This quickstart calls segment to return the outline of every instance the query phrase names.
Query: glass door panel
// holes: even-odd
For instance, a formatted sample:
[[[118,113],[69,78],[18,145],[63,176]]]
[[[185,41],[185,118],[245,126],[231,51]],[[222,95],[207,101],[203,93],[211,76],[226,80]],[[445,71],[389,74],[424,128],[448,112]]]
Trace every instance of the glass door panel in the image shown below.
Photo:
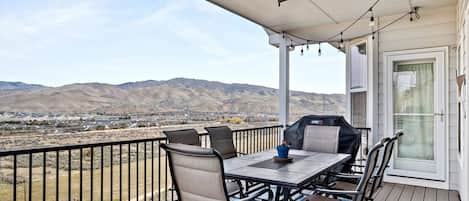
[[[434,79],[435,75],[434,70],[434,62],[425,62],[401,63],[396,63],[393,68],[393,124],[394,132],[402,130],[405,134],[399,142],[397,150],[396,160],[394,160],[394,167],[397,169],[403,169],[416,171],[433,172],[432,168],[428,167],[434,167],[435,153],[434,139],[435,133],[435,110],[434,104],[435,90]],[[431,163],[426,165],[415,165],[418,160],[420,164],[425,160]]]

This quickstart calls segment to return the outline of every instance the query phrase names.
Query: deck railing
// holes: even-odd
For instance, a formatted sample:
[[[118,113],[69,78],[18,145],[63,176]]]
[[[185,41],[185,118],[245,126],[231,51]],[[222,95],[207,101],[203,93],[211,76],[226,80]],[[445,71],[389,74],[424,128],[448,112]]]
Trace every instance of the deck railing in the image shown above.
[[[14,201],[18,200],[33,201],[52,200],[59,201],[66,200],[70,201],[81,200],[146,200],[159,201],[174,200],[176,194],[173,190],[165,152],[158,146],[168,140],[164,137],[155,138],[84,144],[4,151],[0,151],[0,172],[1,176],[0,185],[0,201]],[[234,142],[239,152],[248,153],[253,153],[274,148],[279,142],[279,137],[282,132],[282,126],[277,126],[243,129],[233,131]],[[201,133],[202,146],[210,147],[210,141],[207,133]],[[366,144],[360,149],[360,153],[366,153]],[[364,129],[363,135],[368,135],[368,130]]]

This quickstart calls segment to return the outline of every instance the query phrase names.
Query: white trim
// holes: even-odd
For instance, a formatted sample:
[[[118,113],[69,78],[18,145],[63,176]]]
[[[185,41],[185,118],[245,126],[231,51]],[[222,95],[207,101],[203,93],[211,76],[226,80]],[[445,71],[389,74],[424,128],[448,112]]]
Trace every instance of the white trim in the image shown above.
[[[350,89],[350,93],[365,92],[366,92],[369,90],[365,88],[352,88],[354,89]]]
[[[351,99],[350,80],[350,75],[351,69],[350,71],[351,59],[350,53],[349,46],[350,48],[349,42],[346,42],[345,45],[346,63],[346,74],[345,78],[346,84],[346,112],[345,117],[348,122],[351,122]]]
[[[443,150],[435,152],[435,161],[445,159],[445,163],[441,166],[436,166],[438,174],[434,175],[433,179],[441,180],[443,181],[441,187],[447,189],[449,188],[449,149],[448,129],[449,111],[448,98],[447,94],[449,90],[447,82],[448,80],[448,57],[449,47],[436,47],[434,48],[430,48],[409,50],[386,52],[383,53],[383,63],[384,67],[383,71],[384,83],[384,128],[385,136],[391,136],[393,133],[393,127],[392,122],[393,114],[392,107],[393,103],[392,90],[392,85],[393,75],[392,70],[394,61],[408,61],[423,59],[435,58],[435,67],[440,66],[440,68],[436,68],[436,79],[434,83],[444,85],[436,89],[441,91],[441,94],[445,97],[435,97],[435,106],[442,106],[434,112],[440,112],[440,109],[446,117],[443,119],[442,128],[435,128],[435,131],[444,134],[436,137],[435,142],[445,141],[442,145],[444,147],[437,147],[436,150]],[[393,159],[391,159],[391,167],[389,172],[394,174],[412,176],[424,178],[428,178],[431,174],[420,172],[412,172],[412,175],[407,175],[405,171],[401,171],[393,169]],[[416,179],[422,181],[427,181],[422,179]],[[440,145],[438,142],[436,146]]]
[[[420,179],[404,177],[387,175],[383,178],[385,182],[401,184],[408,185],[426,187],[430,188],[445,189],[449,189],[449,183],[447,182]]]
[[[458,175],[462,178],[460,181],[460,188],[459,190],[462,200],[469,200],[469,157],[468,159],[469,153],[469,118],[466,118],[466,122],[464,122],[465,126],[464,138],[460,140],[462,141],[462,157],[463,161],[460,161],[463,165],[460,170],[460,175]],[[466,42],[463,46],[467,56],[469,53],[469,24],[468,26],[469,20],[469,7],[466,0],[464,6],[466,6],[464,12],[464,16],[465,28],[466,29],[462,30],[466,38]],[[469,66],[469,59],[465,57],[465,64],[466,86],[467,84],[467,80],[469,80],[469,74],[468,70]],[[468,109],[469,93],[467,85],[466,88],[466,94],[465,92],[466,97],[464,106],[466,114]],[[460,42],[464,43],[464,41]]]

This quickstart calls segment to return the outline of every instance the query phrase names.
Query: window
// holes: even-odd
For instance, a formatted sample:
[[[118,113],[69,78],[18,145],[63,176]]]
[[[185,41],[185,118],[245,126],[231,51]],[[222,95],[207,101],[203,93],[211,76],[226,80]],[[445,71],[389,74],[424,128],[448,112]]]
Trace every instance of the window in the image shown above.
[[[351,65],[350,70],[351,78],[350,89],[355,91],[360,90],[366,90],[367,84],[367,67],[368,62],[367,53],[366,42],[364,42],[359,44],[351,46]]]
[[[367,86],[367,70],[368,66],[367,47],[366,42],[361,42],[351,46],[350,51],[350,112],[351,122],[353,126],[358,127],[367,127],[367,99],[368,95]]]

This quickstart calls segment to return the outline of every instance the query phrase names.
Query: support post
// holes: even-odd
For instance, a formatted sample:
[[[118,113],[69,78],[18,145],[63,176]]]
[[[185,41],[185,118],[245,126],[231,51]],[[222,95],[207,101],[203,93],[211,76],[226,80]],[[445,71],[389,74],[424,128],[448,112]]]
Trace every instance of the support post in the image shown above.
[[[286,40],[282,39],[279,44],[279,123],[283,126],[282,133],[280,136],[280,140],[283,140],[283,132],[288,124],[289,118],[289,53],[289,45]]]

